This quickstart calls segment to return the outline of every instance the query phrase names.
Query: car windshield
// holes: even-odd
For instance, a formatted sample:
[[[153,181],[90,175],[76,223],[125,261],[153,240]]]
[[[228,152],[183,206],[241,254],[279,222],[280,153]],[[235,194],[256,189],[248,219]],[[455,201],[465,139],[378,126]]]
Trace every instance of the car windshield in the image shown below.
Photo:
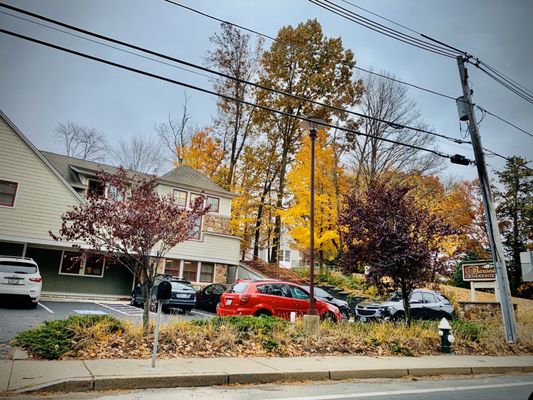
[[[193,286],[189,283],[187,282],[171,282],[172,290],[185,290],[187,291],[194,290]]]
[[[244,293],[248,285],[249,284],[244,282],[240,282],[235,284],[229,288],[228,292],[233,293]]]
[[[2,261],[0,264],[0,273],[10,273],[29,274],[33,274],[37,272],[37,268],[34,264],[21,262],[7,261]]]

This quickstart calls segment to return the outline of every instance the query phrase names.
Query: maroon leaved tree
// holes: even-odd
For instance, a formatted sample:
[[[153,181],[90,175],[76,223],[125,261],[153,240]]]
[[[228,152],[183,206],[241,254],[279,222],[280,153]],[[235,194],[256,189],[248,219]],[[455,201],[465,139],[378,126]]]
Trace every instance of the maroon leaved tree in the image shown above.
[[[56,240],[83,243],[88,247],[90,252],[101,254],[128,268],[136,278],[144,282],[141,286],[144,298],[143,329],[146,335],[149,330],[149,314],[151,299],[151,292],[159,263],[171,248],[191,237],[195,221],[206,213],[208,208],[203,206],[203,200],[200,196],[189,210],[180,207],[171,195],[161,196],[156,191],[157,177],[144,178],[138,175],[129,176],[122,167],[116,174],[101,173],[98,178],[107,190],[105,195],[89,193],[86,204],[75,206],[62,216],[62,226],[58,234],[49,233]],[[80,243],[73,246],[80,248]]]
[[[401,184],[391,185],[381,181],[373,181],[362,195],[347,195],[339,220],[345,231],[345,250],[341,259],[345,270],[352,271],[359,265],[369,265],[371,277],[379,285],[384,285],[383,278],[387,277],[393,282],[394,288],[401,290],[407,323],[412,323],[408,299],[413,290],[428,284],[434,279],[436,270],[441,266],[438,262],[438,239],[452,231],[442,220],[429,214],[427,210],[419,206],[409,192],[410,188]]]

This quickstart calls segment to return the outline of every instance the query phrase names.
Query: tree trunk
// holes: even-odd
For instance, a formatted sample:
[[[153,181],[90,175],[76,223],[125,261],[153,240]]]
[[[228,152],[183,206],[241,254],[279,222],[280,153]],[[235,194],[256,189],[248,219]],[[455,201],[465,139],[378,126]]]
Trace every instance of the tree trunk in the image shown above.
[[[403,303],[404,307],[406,323],[409,328],[411,325],[411,317],[409,301],[409,297],[410,293],[407,292],[406,286],[405,282],[402,281],[401,286]]]
[[[149,315],[151,303],[151,288],[150,290],[151,285],[146,284],[142,284],[144,285],[141,285],[141,290],[144,298],[143,317],[143,333],[146,337],[149,333]]]
[[[284,145],[281,162],[280,169],[279,181],[277,197],[276,206],[277,211],[281,210],[283,206],[283,200],[285,181],[286,170],[288,159],[288,145]],[[281,217],[278,213],[275,218],[274,234],[271,255],[271,263],[278,263],[278,252],[280,247],[281,237]]]

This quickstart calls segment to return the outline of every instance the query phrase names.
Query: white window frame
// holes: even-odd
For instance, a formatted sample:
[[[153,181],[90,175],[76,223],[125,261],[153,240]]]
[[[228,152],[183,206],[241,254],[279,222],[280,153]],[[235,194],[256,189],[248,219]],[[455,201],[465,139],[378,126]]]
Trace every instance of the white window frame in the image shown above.
[[[87,253],[82,253],[82,258],[79,273],[75,274],[76,273],[70,273],[62,272],[62,266],[65,252],[73,253],[72,251],[62,250],[60,263],[59,268],[58,275],[75,276],[79,277],[100,278],[104,278],[104,272],[106,268],[106,258],[104,257],[102,268],[102,272],[101,275],[89,275],[85,274],[85,270],[87,259]]]
[[[221,203],[221,198],[219,197],[208,195],[206,197],[206,205],[209,205],[209,200],[210,198],[219,200],[218,201],[218,209],[215,211],[210,209],[208,212],[211,213],[218,214],[220,213]]]
[[[7,179],[0,177],[0,180],[3,181],[11,183],[15,183],[17,185],[16,188],[12,205],[6,205],[0,204],[0,208],[7,208],[12,209],[16,207],[16,204],[19,192],[21,187],[21,183],[18,181]]]
[[[190,195],[190,191],[189,193],[188,191],[176,188],[173,188],[173,196],[176,200],[175,193],[176,192],[184,193],[185,195],[185,203],[183,206],[184,208],[188,208],[189,207],[189,203],[188,203]]]

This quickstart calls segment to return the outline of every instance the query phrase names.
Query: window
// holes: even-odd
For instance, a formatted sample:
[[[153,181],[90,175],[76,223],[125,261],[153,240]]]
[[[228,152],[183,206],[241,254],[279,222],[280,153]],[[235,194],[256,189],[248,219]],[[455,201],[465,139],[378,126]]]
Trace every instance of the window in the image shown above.
[[[91,255],[74,252],[63,251],[63,253],[59,274],[87,276],[98,277],[103,277],[105,264],[105,257],[100,255]]]
[[[291,262],[290,261],[290,257],[291,251],[289,250],[279,250],[279,254],[278,252],[279,257],[279,261]]]
[[[120,192],[117,187],[113,186],[114,185],[109,185],[108,190],[108,197],[115,200],[119,202],[124,200],[124,193]]]
[[[204,198],[204,196],[200,194],[196,194],[192,193],[190,195],[190,200],[189,205],[191,208],[193,207],[195,203],[198,198]]]
[[[104,257],[100,255],[92,255],[84,257],[85,259],[83,274],[90,276],[96,276],[100,277],[103,276],[104,262]]]
[[[190,233],[190,238],[195,239],[200,239],[201,235],[202,217],[200,217],[196,219]]]
[[[289,286],[292,294],[292,297],[298,299],[305,300],[309,300],[310,297],[308,293],[307,293],[303,290],[297,287],[293,286]]]
[[[183,266],[183,279],[187,280],[188,281],[194,282],[197,280],[197,276],[198,264],[197,262],[188,261],[184,261]]]
[[[201,264],[200,275],[200,282],[213,282],[215,269],[214,264],[204,263]]]
[[[209,212],[219,213],[220,200],[219,198],[208,196],[207,199],[207,204],[209,207]]]
[[[173,191],[174,198],[179,206],[186,207],[187,205],[187,193],[188,192],[175,189]]]
[[[412,294],[410,298],[410,302],[421,303],[423,303],[422,294],[420,292],[416,292]]]
[[[90,194],[98,196],[103,196],[105,192],[105,187],[103,183],[101,181],[97,180],[89,180],[88,187],[88,194]]]
[[[424,300],[424,303],[429,303],[427,304],[435,303],[437,302],[435,296],[431,293],[425,293],[425,291],[422,295]]]
[[[18,184],[19,183],[2,180],[0,180],[0,205],[2,206],[13,207],[15,203],[15,200]]]
[[[174,277],[179,277],[180,275],[180,260],[172,259],[165,259],[165,274],[170,275]]]

